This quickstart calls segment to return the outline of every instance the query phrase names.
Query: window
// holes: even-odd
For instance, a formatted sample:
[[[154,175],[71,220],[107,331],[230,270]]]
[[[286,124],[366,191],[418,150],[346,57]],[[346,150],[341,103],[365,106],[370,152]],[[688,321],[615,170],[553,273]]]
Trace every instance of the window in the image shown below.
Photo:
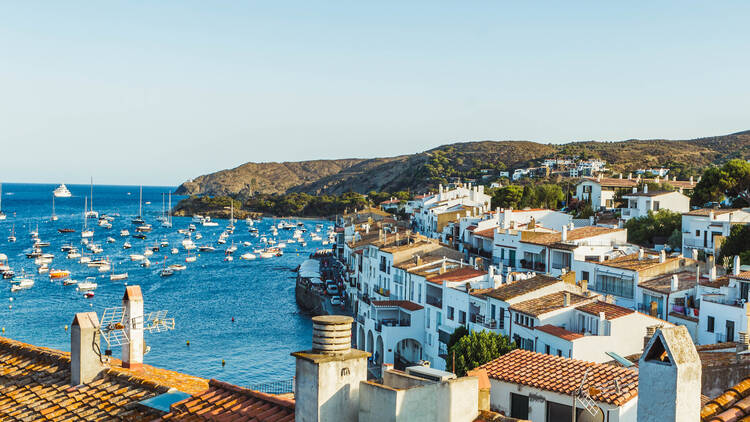
[[[552,256],[552,268],[557,269],[564,269],[562,268],[569,269],[570,267],[570,257],[571,259],[570,253],[555,251],[553,251]]]
[[[499,327],[500,329],[504,329],[505,312],[504,308],[500,308],[499,317]]]
[[[447,319],[450,320],[454,320],[454,308],[450,306],[448,306],[447,309]]]
[[[551,349],[549,345],[545,345],[545,354],[550,354]]]
[[[696,230],[695,232],[695,236],[698,237],[700,237],[700,230]]]
[[[463,311],[459,311],[459,321],[457,321],[461,324],[465,324],[466,322],[466,313]]]
[[[748,300],[748,293],[750,285],[750,284],[749,284],[745,282],[740,282],[740,296],[746,303]]]
[[[633,298],[633,279],[624,279],[620,277],[616,277],[607,275],[599,274],[597,278],[597,285],[596,290],[605,293],[628,298]]]
[[[725,335],[726,337],[724,341],[729,342],[733,342],[734,340],[734,321],[727,320],[725,324]]]
[[[423,309],[427,310],[426,311],[426,319],[425,317],[426,324],[426,328],[430,329],[430,317],[431,319],[430,312],[430,308],[428,307]]]
[[[660,207],[660,202],[658,201],[654,201],[653,204],[653,210],[655,211],[659,211]]]
[[[590,281],[590,276],[588,271],[582,271],[582,280]]]
[[[557,355],[558,357],[562,357],[562,350],[558,349],[557,351]]]
[[[524,420],[528,419],[529,401],[528,396],[511,393],[511,406],[510,417],[516,418]]]
[[[713,333],[714,331],[715,320],[713,316],[708,316],[707,319],[707,332],[709,332]]]

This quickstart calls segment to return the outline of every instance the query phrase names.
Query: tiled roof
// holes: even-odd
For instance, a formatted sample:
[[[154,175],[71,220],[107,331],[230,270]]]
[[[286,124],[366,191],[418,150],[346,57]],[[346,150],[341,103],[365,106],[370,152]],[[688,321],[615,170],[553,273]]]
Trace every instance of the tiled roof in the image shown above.
[[[577,307],[577,309],[583,312],[598,316],[600,312],[604,312],[606,320],[611,320],[634,313],[635,311],[624,307],[602,301],[597,301]]]
[[[587,226],[567,231],[567,241],[573,241],[625,230],[623,229],[595,226]],[[542,233],[530,236],[525,240],[522,234],[522,242],[540,245],[548,245],[561,242],[562,240],[561,232],[556,232],[552,233]]]
[[[683,214],[683,215],[700,216],[708,216],[712,211],[714,215],[720,215],[728,213],[736,212],[737,211],[741,211],[741,209],[720,209],[704,208],[693,210]]]
[[[514,384],[519,384],[566,395],[570,395],[580,387],[585,373],[589,371],[584,388],[596,387],[597,391],[591,396],[595,401],[620,406],[637,396],[638,373],[634,370],[625,368],[555,356],[523,350],[516,349],[480,367],[486,369],[490,378]],[[621,387],[618,393],[615,387],[614,383],[616,379]]]
[[[697,183],[694,181],[692,182],[688,180],[671,180],[667,181],[663,181],[665,183],[672,186],[676,188],[690,189],[694,189]]]
[[[235,421],[258,422],[289,422],[295,420],[295,401],[247,389],[212,379],[209,383],[209,389],[172,405],[170,412],[162,417],[162,421]]]
[[[486,296],[505,301],[509,300],[514,298],[564,281],[557,278],[543,275],[537,275],[533,277],[525,280],[519,280],[505,284],[487,293]]]
[[[399,307],[406,310],[413,311],[423,309],[423,306],[413,302],[406,300],[384,300],[382,301],[372,301],[371,304],[376,307]]]
[[[643,259],[639,260],[637,253],[622,256],[601,262],[600,265],[602,265],[626,270],[637,271],[643,270],[660,264],[658,256],[654,256],[644,255]],[[681,258],[673,257],[666,257],[666,263]]]
[[[682,271],[683,272],[666,274],[658,277],[643,281],[638,283],[639,287],[660,293],[667,294],[671,292],[672,275],[678,275],[678,280],[677,291],[682,291],[694,288],[696,284],[696,275],[694,272]]]
[[[588,181],[592,181],[597,183],[604,187],[634,187],[638,185],[637,179],[630,179],[610,178],[602,177],[601,179],[586,177],[581,180],[581,182]]]
[[[572,293],[567,292],[558,292],[536,298],[514,304],[509,308],[515,311],[521,312],[528,315],[535,316],[541,315],[555,310],[564,308],[564,298],[566,293],[570,295],[570,305],[574,305],[589,299],[589,298]]]
[[[709,401],[701,410],[701,422],[729,422],[740,421],[744,422],[748,420],[750,416],[750,377],[747,377],[738,384],[728,389],[721,395]]]
[[[380,202],[380,206],[381,205],[395,204],[400,203],[400,200],[396,199],[391,199],[389,200],[388,200]]]
[[[571,341],[580,338],[584,337],[583,334],[572,332],[565,329],[561,327],[547,324],[548,325],[544,325],[535,327],[536,330],[544,332],[567,341]]]
[[[470,265],[453,270],[449,270],[442,274],[437,274],[427,277],[427,280],[433,283],[440,284],[447,282],[459,282],[479,277],[488,273],[484,271],[476,269]]]
[[[737,275],[732,275],[729,277],[733,278],[746,280],[750,280],[750,271],[743,271],[745,272],[741,272]]]
[[[484,238],[494,239],[494,234],[496,230],[497,227],[492,227],[494,228],[491,228],[479,231],[475,231],[474,234],[475,236],[486,237]]]
[[[137,406],[137,402],[165,393],[172,387],[192,395],[208,388],[207,380],[144,365],[139,369],[123,369],[119,360],[114,359],[96,380],[81,386],[71,386],[70,353],[27,344],[0,337],[0,420],[22,421],[41,420],[54,421],[77,420],[117,420],[150,421],[159,416],[160,412]]]

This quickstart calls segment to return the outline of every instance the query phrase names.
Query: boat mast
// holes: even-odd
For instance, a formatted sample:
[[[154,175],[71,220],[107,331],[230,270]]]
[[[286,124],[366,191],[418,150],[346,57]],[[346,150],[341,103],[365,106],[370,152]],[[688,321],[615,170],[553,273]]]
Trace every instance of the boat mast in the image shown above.
[[[91,177],[90,188],[90,194],[91,200],[90,207],[91,205],[91,210],[93,213],[93,177]]]
[[[84,231],[86,230],[87,226],[87,221],[86,212],[88,205],[88,197],[85,197],[85,203],[83,216],[84,224]]]
[[[171,207],[171,192],[169,192],[168,195],[168,206],[167,215],[168,221],[170,224],[170,226],[172,222]]]
[[[139,201],[139,212],[138,216],[141,217],[142,217],[142,185],[140,186]]]
[[[52,202],[52,217],[55,217],[55,197],[53,193]]]

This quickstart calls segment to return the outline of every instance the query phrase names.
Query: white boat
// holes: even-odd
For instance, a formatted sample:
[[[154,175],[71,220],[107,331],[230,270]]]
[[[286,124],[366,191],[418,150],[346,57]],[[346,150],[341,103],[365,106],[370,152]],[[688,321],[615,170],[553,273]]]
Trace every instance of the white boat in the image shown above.
[[[146,249],[143,254],[144,256],[149,257],[147,256],[152,256],[153,254],[153,250],[151,249]]]
[[[126,241],[123,245],[123,249],[129,249],[133,246],[128,242]]]
[[[19,282],[11,287],[11,292],[15,292],[17,291],[29,289],[34,286],[34,281],[30,279],[24,279]]]
[[[81,254],[79,252],[75,251],[69,251],[67,255],[67,259],[76,259],[81,258]]]
[[[240,256],[240,259],[249,260],[253,260],[257,258],[257,256],[251,253],[245,253]]]
[[[81,232],[81,237],[84,238],[88,238],[93,237],[93,231],[87,229],[87,222],[86,210],[87,206],[88,198],[85,198],[84,217],[84,227],[82,231]]]
[[[91,258],[87,256],[83,256],[79,259],[79,263],[84,264],[90,263],[91,262]]]
[[[65,185],[66,184],[61,184],[53,191],[53,195],[56,197],[68,198],[72,196],[71,192],[68,189]]]
[[[141,262],[141,266],[145,268],[151,267],[150,266],[151,263],[150,260],[146,258]]]
[[[162,222],[162,227],[171,228],[173,225],[172,221],[171,208],[171,192],[169,192],[168,195],[169,200],[168,201],[168,207],[166,211],[165,219],[166,220]]]
[[[171,269],[174,271],[183,271],[187,268],[185,265],[181,264],[172,264],[167,267]]]
[[[307,246],[307,242],[303,241],[302,241],[298,244],[301,244],[299,245],[303,247]]]
[[[226,251],[229,253],[233,253],[234,252],[237,250],[237,246],[233,244],[229,247],[228,247]]]
[[[142,184],[139,189],[139,210],[138,214],[135,218],[131,220],[132,223],[137,225],[141,225],[145,222],[142,217]]]
[[[196,246],[194,242],[190,239],[186,239],[182,241],[182,244],[185,250],[192,250],[196,248]]]
[[[90,204],[90,210],[86,210],[85,213],[85,217],[88,218],[94,218],[98,219],[99,217],[99,213],[93,210],[93,176],[91,179],[90,192],[90,196],[91,200],[89,206]]]
[[[128,273],[114,274],[114,273],[110,275],[110,279],[111,281],[124,280],[128,278]]]
[[[197,258],[197,256],[193,255],[189,255],[185,257],[185,262],[191,263],[192,262],[196,262]]]
[[[218,226],[218,224],[217,222],[209,221],[205,221],[205,222],[201,224],[205,227],[214,227]]]
[[[11,243],[16,242],[17,239],[15,235],[15,225],[13,224],[11,231],[11,233],[7,240]]]
[[[224,259],[224,261],[233,261],[233,259],[232,255],[226,255]]]
[[[38,273],[40,274],[44,273],[48,273],[49,272],[49,268],[47,264],[42,264],[38,269]]]
[[[129,231],[126,229],[124,229],[120,231],[120,236],[125,237],[130,235]]]
[[[141,261],[145,259],[145,256],[140,254],[130,254],[129,257],[131,261]]]
[[[198,250],[204,252],[211,252],[215,251],[215,248],[212,246],[208,245],[198,246]]]
[[[202,237],[202,234],[198,233],[195,234],[195,239],[198,240],[202,239],[203,235]]]
[[[99,266],[98,271],[101,273],[107,272],[111,270],[111,265],[107,264]]]
[[[91,281],[96,279],[92,277],[88,277],[85,281],[81,282],[78,283],[77,289],[79,292],[82,291],[91,291],[95,290],[98,286],[96,282]]]
[[[248,247],[249,247],[253,244],[250,243],[252,242],[247,241],[243,242],[243,246]]]
[[[71,285],[79,283],[75,280],[71,279],[65,279],[62,281],[62,285]]]
[[[106,242],[109,243],[115,243],[115,239],[111,237],[107,237]]]
[[[260,258],[268,259],[269,258],[273,258],[275,255],[276,254],[266,251],[264,251],[260,253]]]
[[[171,250],[171,254],[178,254],[179,252],[180,251],[176,248],[172,248]]]
[[[196,223],[200,223],[203,221],[204,217],[196,214],[197,215],[193,215],[192,220],[192,222]]]

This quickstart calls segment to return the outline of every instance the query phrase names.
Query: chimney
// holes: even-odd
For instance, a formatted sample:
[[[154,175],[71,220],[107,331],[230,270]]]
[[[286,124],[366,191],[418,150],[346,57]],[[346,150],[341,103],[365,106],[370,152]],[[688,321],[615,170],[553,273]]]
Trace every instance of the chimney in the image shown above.
[[[658,327],[659,326],[653,325],[655,326],[647,326],[646,329],[646,334],[644,338],[644,349],[646,348],[649,342],[655,333],[655,332]]]
[[[603,336],[605,335],[606,318],[606,314],[602,311],[603,312],[599,312],[598,323],[598,335]]]
[[[638,190],[637,187],[633,187],[632,189],[632,193],[634,194],[637,193]]]
[[[661,263],[665,263],[666,261],[666,251],[662,249],[659,253],[659,262]]]
[[[648,193],[648,184],[646,184],[648,183],[644,184],[643,191],[644,194]]]
[[[638,261],[643,260],[644,256],[644,252],[643,248],[639,248],[638,251]]]
[[[638,364],[638,397],[636,418],[638,422],[689,421],[699,421],[701,406],[701,386],[702,368],[700,359],[686,326],[662,327],[657,330],[645,348]]]
[[[690,179],[689,180],[691,184],[692,184],[694,180],[692,175],[691,177],[690,175]]]
[[[710,211],[709,212],[708,219],[709,221],[713,221],[714,219],[714,211],[712,210]]]
[[[445,258],[442,263],[438,273],[440,274],[444,274],[446,272],[447,268],[447,267],[446,263]]]
[[[137,368],[141,366],[143,362],[143,351],[144,347],[143,336],[143,332],[144,302],[140,286],[136,285],[126,286],[126,291],[122,299],[124,310],[124,320],[131,322],[125,325],[125,331],[129,340],[128,344],[122,345],[122,365],[126,368]]]
[[[71,360],[70,368],[71,372],[71,385],[75,386],[88,383],[92,381],[100,374],[104,367],[99,355],[94,349],[94,345],[99,345],[100,341],[99,323],[98,318],[95,312],[76,313],[71,326],[71,352],[70,356]]]
[[[655,178],[655,183],[658,183],[656,184],[660,183],[660,178],[661,177],[657,176]]]
[[[580,282],[581,291],[584,293],[587,293],[588,291],[588,280],[582,279]]]
[[[628,180],[631,180],[632,178],[632,173],[629,173],[627,177]]]
[[[679,277],[677,274],[673,274],[671,278],[671,280],[670,291],[673,292],[677,291],[679,287]]]
[[[711,281],[715,281],[717,277],[717,270],[715,265],[712,265],[709,270],[709,278]]]
[[[570,301],[571,297],[569,292],[564,292],[564,299],[563,303],[564,307],[566,307],[570,306]]]
[[[299,422],[341,421],[349,422],[358,421],[360,383],[367,380],[367,360],[369,353],[351,348],[351,328],[353,320],[351,317],[336,315],[312,317],[313,331],[312,350],[291,353],[296,359],[295,390],[295,420]],[[382,356],[383,361],[393,360]]]
[[[619,177],[620,180],[623,179],[623,174],[621,173],[620,172]]]
[[[740,272],[741,263],[739,255],[735,255],[733,259],[733,266],[732,273],[734,276],[738,276]]]
[[[691,255],[692,259],[697,261],[698,259],[699,252],[698,249],[692,249],[691,251]]]
[[[567,226],[563,226],[562,228],[561,235],[561,241],[565,242],[567,239],[568,230]]]

